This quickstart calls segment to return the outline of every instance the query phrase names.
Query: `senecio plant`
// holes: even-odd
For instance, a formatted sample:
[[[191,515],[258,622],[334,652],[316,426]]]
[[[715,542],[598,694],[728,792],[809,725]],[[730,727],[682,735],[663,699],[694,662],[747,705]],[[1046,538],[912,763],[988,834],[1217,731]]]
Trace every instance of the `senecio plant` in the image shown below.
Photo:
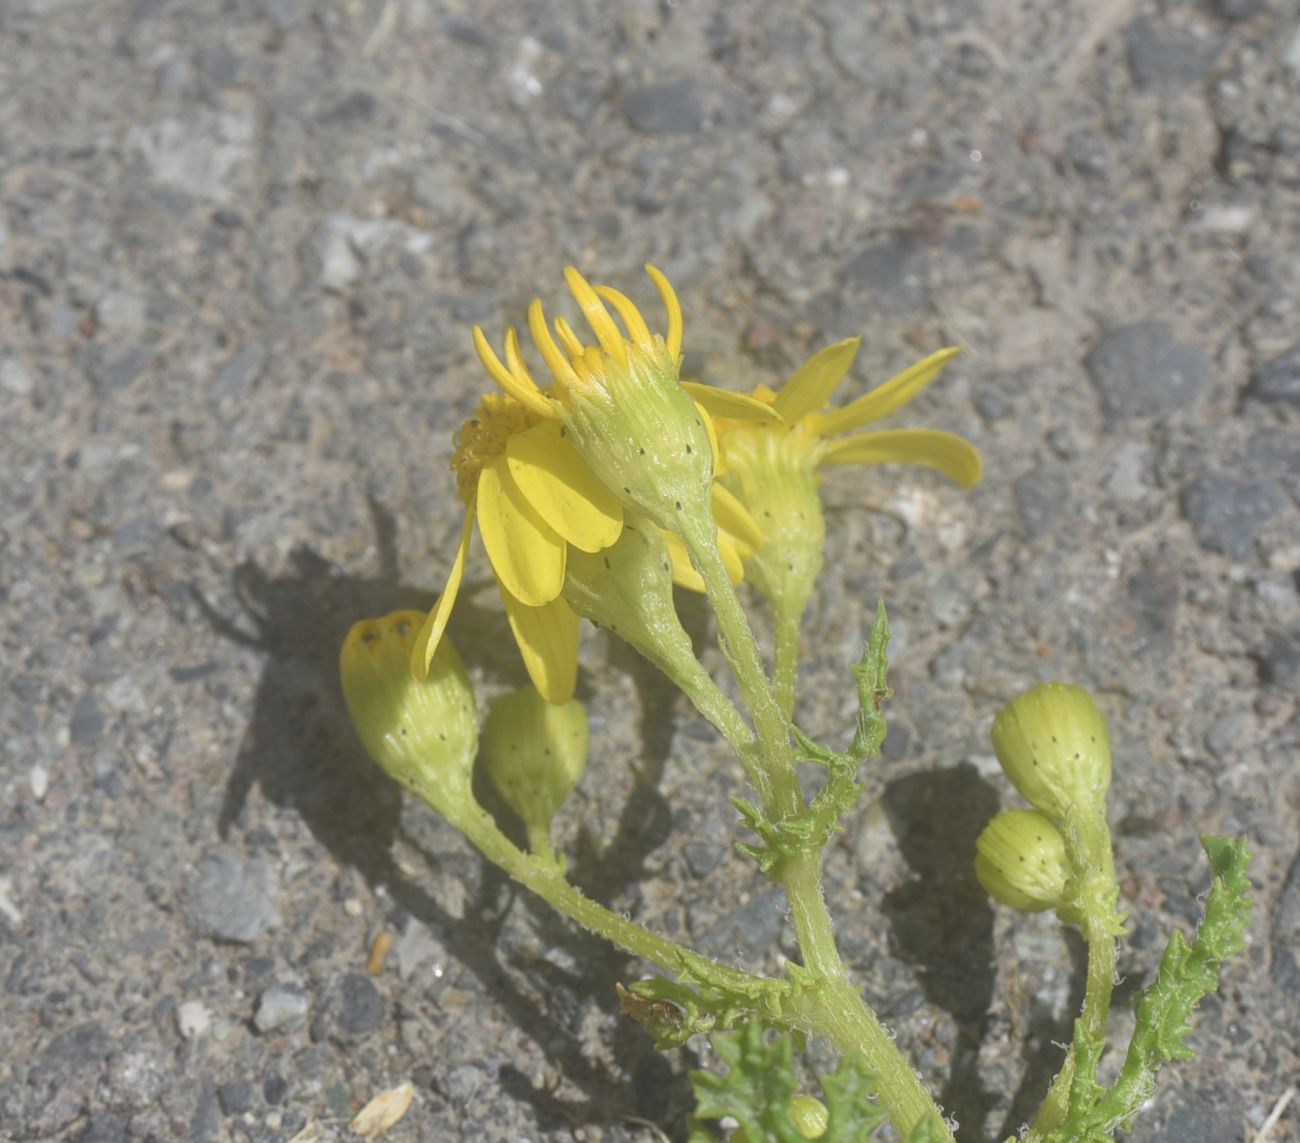
[[[485,857],[572,919],[663,972],[620,988],[621,1007],[668,1048],[707,1035],[728,1070],[696,1073],[692,1140],[716,1139],[728,1127],[743,1141],[862,1140],[887,1119],[908,1143],[954,1140],[956,1130],[845,971],[822,887],[823,850],[867,788],[860,772],[885,739],[887,618],[879,606],[864,655],[852,668],[860,709],[848,746],[819,744],[793,723],[801,619],[823,564],[825,529],[818,480],[822,466],[906,462],[933,467],[964,488],[980,479],[980,456],[959,436],[927,429],[863,430],[901,406],[940,373],[956,351],[943,349],[877,388],[836,407],[829,400],[855,357],[856,338],[820,350],[780,389],[740,394],[680,379],[682,309],[665,276],[646,267],[667,309],[666,334],[654,334],[631,299],[568,268],[564,277],[596,343],[532,302],[527,326],[550,379],[536,381],[510,328],[501,356],[475,327],[477,356],[500,391],[487,393],[456,435],[452,464],[466,515],[446,585],[430,613],[401,612],[355,624],[340,654],[343,689],[355,728],[375,762],[454,825]],[[1195,1003],[1217,987],[1220,962],[1240,947],[1248,915],[1245,840],[1203,838],[1213,874],[1202,924],[1191,943],[1174,932],[1154,980],[1137,1002],[1135,1028],[1124,1055],[1099,1078],[1122,913],[1107,820],[1111,760],[1106,723],[1088,693],[1075,686],[1047,682],[1013,699],[994,719],[993,744],[1005,774],[1029,805],[994,816],[971,854],[979,881],[997,901],[1019,911],[1049,910],[1081,931],[1088,950],[1085,1000],[1059,1073],[1024,1138],[1039,1143],[1108,1140],[1149,1099],[1161,1064],[1191,1054],[1183,1042]],[[580,617],[616,633],[670,678],[734,750],[746,786],[731,799],[747,836],[736,848],[786,894],[800,955],[775,976],[759,975],[709,958],[590,899],[568,881],[551,820],[582,777],[589,747],[585,708],[574,698]],[[445,631],[463,579],[476,524],[531,683],[492,702],[481,731],[469,678]],[[705,596],[741,702],[736,704],[699,662],[674,606],[674,584]],[[840,1053],[836,1070],[819,1078],[820,1093],[799,1093],[792,1048],[808,1036],[826,1037]],[[528,846],[516,845],[476,800],[470,779],[478,755],[501,798],[522,819]],[[774,630],[772,662],[764,661],[736,586],[743,578],[768,601]],[[824,772],[819,791],[807,799],[796,776],[801,764]]]

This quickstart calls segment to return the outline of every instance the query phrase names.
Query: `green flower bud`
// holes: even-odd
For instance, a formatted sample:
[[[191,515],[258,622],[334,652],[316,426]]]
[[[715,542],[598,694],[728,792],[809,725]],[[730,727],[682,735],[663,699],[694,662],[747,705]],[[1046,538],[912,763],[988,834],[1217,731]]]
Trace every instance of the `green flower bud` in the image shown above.
[[[813,1096],[805,1095],[795,1095],[791,1100],[787,1111],[792,1124],[799,1135],[806,1139],[813,1140],[821,1138],[826,1132],[829,1126],[829,1112],[825,1104]]]
[[[1059,822],[1072,815],[1103,810],[1112,770],[1106,721],[1085,689],[1057,682],[1037,685],[1012,700],[995,716],[991,742],[1004,771],[1027,801]]]
[[[1015,809],[998,813],[982,831],[976,842],[975,872],[980,883],[991,896],[1004,904],[1021,911],[1034,912],[1066,906],[1071,871],[1064,838],[1048,817],[1036,810]]]
[[[409,666],[412,648],[425,616],[419,611],[397,611],[379,619],[365,619],[353,625],[340,651],[340,675],[346,705],[354,726],[368,753],[390,776],[425,797],[441,813],[454,823],[476,806],[471,790],[471,775],[479,738],[472,688],[460,657],[447,638],[439,644],[426,679],[413,678]]]
[[[494,699],[484,725],[483,744],[488,774],[502,799],[524,822],[532,852],[551,856],[550,827],[553,816],[579,782],[587,762],[589,730],[584,705],[575,699],[559,705],[547,703],[531,684]]]

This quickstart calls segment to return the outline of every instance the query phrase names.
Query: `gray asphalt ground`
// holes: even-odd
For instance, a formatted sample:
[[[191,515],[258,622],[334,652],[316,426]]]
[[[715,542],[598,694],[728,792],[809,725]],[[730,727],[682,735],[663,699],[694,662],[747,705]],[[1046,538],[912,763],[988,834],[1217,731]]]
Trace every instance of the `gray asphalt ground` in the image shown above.
[[[0,5],[0,741],[0,1138],[89,1141],[346,1139],[350,1116],[375,1093],[410,1080],[416,1098],[386,1140],[629,1140],[682,1139],[691,1054],[658,1055],[617,1009],[612,985],[642,971],[517,893],[422,807],[404,803],[350,738],[333,672],[337,645],[355,617],[430,601],[446,573],[462,513],[447,466],[451,434],[489,383],[472,356],[469,326],[519,323],[533,294],[557,306],[567,261],[652,305],[642,263],[663,266],[682,294],[691,374],[736,388],[779,381],[820,344],[860,333],[857,392],[950,342],[967,352],[893,423],[956,429],[982,448],[987,478],[968,495],[917,469],[842,470],[828,477],[829,565],[808,621],[800,721],[831,741],[852,726],[850,677],[877,595],[885,596],[897,631],[891,733],[868,800],[830,851],[827,876],[848,962],[969,1140],[1001,1139],[1027,1118],[1054,1072],[1082,984],[1080,948],[1049,919],[991,909],[969,871],[974,835],[1011,793],[992,760],[987,731],[996,707],[1029,682],[1060,677],[1093,687],[1114,728],[1116,860],[1135,921],[1121,954],[1120,1030],[1171,929],[1192,927],[1208,878],[1197,835],[1244,831],[1256,851],[1251,942],[1196,1023],[1197,1059],[1173,1070],[1131,1138],[1196,1143],[1300,1139],[1296,1103],[1257,1134],[1300,1075],[1300,797],[1296,777],[1300,659],[1300,11],[1284,0],[1177,2],[563,2],[11,0]],[[589,632],[581,684],[593,716],[593,763],[560,825],[575,879],[602,900],[737,963],[771,968],[791,943],[781,904],[731,848],[736,767],[716,739],[629,652]],[[485,697],[522,676],[480,554],[452,628]],[[394,942],[377,974],[365,968],[381,930]]]

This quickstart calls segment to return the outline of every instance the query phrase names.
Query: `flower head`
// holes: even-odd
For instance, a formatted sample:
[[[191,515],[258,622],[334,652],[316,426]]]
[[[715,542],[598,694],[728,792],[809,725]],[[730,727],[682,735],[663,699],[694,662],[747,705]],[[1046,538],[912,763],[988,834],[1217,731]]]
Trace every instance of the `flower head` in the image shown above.
[[[1012,809],[997,814],[982,831],[976,842],[975,872],[982,886],[995,899],[1018,910],[1034,912],[1066,906],[1072,870],[1068,858],[1065,839],[1049,818],[1036,810]]]
[[[907,403],[941,371],[958,350],[949,348],[934,354],[877,388],[837,409],[826,405],[854,359],[861,340],[854,338],[828,346],[807,360],[778,392],[760,385],[751,396],[770,406],[780,419],[778,423],[720,421],[719,434],[723,466],[720,479],[753,513],[765,538],[745,570],[771,600],[792,599],[801,613],[822,565],[824,531],[819,492],[819,469],[826,465],[872,464],[907,462],[937,469],[965,488],[976,483],[982,471],[977,451],[963,438],[940,430],[910,429],[859,431]]]
[[[1012,699],[994,718],[991,741],[1004,772],[1031,805],[1061,823],[1103,810],[1112,772],[1107,723],[1089,693],[1081,687],[1053,682],[1038,685]]]

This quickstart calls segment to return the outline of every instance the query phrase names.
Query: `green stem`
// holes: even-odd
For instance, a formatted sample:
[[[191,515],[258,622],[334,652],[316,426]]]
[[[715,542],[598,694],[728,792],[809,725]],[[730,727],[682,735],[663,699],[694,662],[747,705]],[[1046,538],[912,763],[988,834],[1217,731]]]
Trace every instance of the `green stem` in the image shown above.
[[[774,603],[775,637],[773,680],[778,706],[788,721],[792,720],[797,687],[798,661],[800,645],[802,602],[797,612],[781,600]]]
[[[501,832],[487,813],[476,807],[470,811],[448,819],[485,857],[553,907],[591,931],[637,956],[673,973],[680,972],[684,964],[705,959],[683,946],[593,901],[567,881],[554,860],[523,852]],[[710,967],[726,982],[736,987],[752,988],[755,980],[764,981],[763,977],[737,970],[710,960]],[[415,793],[425,795],[416,785]]]
[[[704,542],[693,542],[693,537],[683,536],[717,617],[720,644],[736,678],[746,705],[751,712],[763,759],[758,768],[765,773],[765,782],[758,787],[766,811],[775,818],[797,814],[803,805],[789,748],[789,720],[781,712],[745,614],[718,550],[715,535]]]
[[[1076,870],[1091,870],[1082,880],[1077,906],[1082,913],[1081,927],[1087,948],[1086,987],[1080,1018],[1089,1036],[1099,1039],[1103,1036],[1108,1018],[1116,968],[1116,935],[1120,930],[1115,912],[1118,889],[1114,868],[1112,841],[1103,804],[1095,814],[1081,814],[1066,835],[1071,862]],[[1025,1137],[1026,1143],[1038,1143],[1065,1119],[1076,1068],[1074,1045],[1068,1050],[1061,1068]]]
[[[1100,1037],[1104,1031],[1108,1016],[1116,962],[1116,942],[1113,930],[1109,924],[1098,924],[1096,918],[1087,918],[1083,924],[1088,953],[1085,997],[1080,1017],[1090,1035]],[[1037,1143],[1064,1120],[1068,1109],[1070,1093],[1075,1073],[1075,1051],[1072,1045],[1068,1050],[1061,1068],[1025,1137],[1026,1143]]]
[[[950,1141],[954,1138],[921,1080],[847,976],[840,957],[822,887],[821,854],[817,851],[802,851],[783,858],[771,873],[785,891],[805,968],[818,978],[816,987],[797,1000],[790,1025],[808,1033],[824,1035],[842,1051],[860,1054],[878,1080],[878,1097],[904,1139],[924,1120],[930,1119],[940,1139]],[[751,630],[715,545],[699,544],[690,549],[716,613],[722,646],[753,716],[770,787],[763,799],[765,812],[775,820],[800,813],[804,806],[789,740],[789,709],[793,701],[793,672],[797,657],[797,634],[785,637],[789,699],[783,700],[766,674]]]

